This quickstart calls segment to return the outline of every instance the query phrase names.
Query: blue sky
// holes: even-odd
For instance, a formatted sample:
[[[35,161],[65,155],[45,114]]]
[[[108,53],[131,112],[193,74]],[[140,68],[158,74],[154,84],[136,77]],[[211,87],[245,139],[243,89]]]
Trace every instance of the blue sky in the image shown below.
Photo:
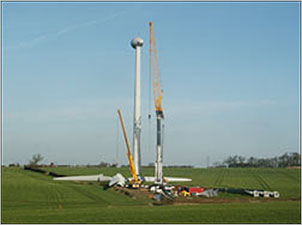
[[[155,126],[153,96],[150,103],[149,40],[148,21],[153,21],[156,35],[159,54],[162,87],[164,91],[163,107],[166,115],[165,125],[164,164],[192,164],[198,166],[206,166],[208,156],[211,163],[221,161],[230,155],[265,157],[277,156],[287,152],[299,151],[299,42],[300,26],[299,19],[300,3],[142,3],[2,3],[3,105],[3,163],[27,163],[33,154],[40,153],[45,157],[44,163],[54,162],[60,164],[96,164],[101,161],[126,163],[126,152],[117,113],[118,107],[122,109],[127,129],[132,141],[135,61],[135,52],[130,45],[131,39],[138,35],[146,41],[142,49],[142,80],[143,124],[142,163],[146,164],[155,160]],[[150,111],[153,117],[150,122],[147,116]]]

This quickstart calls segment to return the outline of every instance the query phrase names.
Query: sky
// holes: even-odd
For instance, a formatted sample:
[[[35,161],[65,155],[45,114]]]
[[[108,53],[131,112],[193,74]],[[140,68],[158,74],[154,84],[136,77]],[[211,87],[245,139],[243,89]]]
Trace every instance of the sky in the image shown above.
[[[196,3],[164,3],[156,2],[142,3],[100,2],[80,3],[70,2],[60,3],[42,2],[38,3],[2,2],[2,51],[3,139],[2,164],[16,163],[27,164],[33,154],[39,153],[45,158],[41,163],[70,164],[98,164],[102,161],[113,163],[127,164],[126,150],[116,109],[121,108],[128,133],[132,144],[135,70],[135,51],[130,45],[130,40],[138,35],[145,40],[142,49],[142,164],[155,162],[155,113],[153,96],[150,80],[149,53],[149,21],[153,21],[157,43],[165,119],[164,149],[163,160],[166,165],[191,165],[204,167],[215,162],[222,161],[231,155],[262,157],[279,156],[286,152],[299,152],[299,141],[300,21],[300,3],[255,2],[227,3],[202,2]]]

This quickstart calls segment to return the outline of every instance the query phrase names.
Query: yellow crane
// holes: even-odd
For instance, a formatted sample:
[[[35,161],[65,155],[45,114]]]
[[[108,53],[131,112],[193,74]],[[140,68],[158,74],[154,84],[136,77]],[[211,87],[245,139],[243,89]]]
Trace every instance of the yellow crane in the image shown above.
[[[123,119],[120,108],[119,110],[118,108],[118,112],[121,124],[123,130],[124,138],[126,143],[127,149],[127,154],[129,162],[131,174],[132,174],[134,182],[134,184],[140,184],[141,182],[141,181],[136,173],[136,169],[134,165],[133,158],[129,141],[127,133],[123,120]]]
[[[159,65],[158,54],[156,46],[156,41],[154,29],[153,22],[149,22],[150,31],[150,35],[149,39],[150,43],[149,42],[150,48],[150,66],[152,79],[153,85],[153,92],[154,96],[156,113],[161,115],[163,117],[162,101],[163,97],[163,92],[160,87],[160,76]]]
[[[156,41],[154,29],[153,22],[149,22],[150,32],[150,44],[149,42],[150,48],[150,66],[153,85],[153,90],[155,105],[155,109],[157,120],[157,127],[156,125],[157,132],[156,145],[157,155],[155,167],[155,183],[157,183],[161,184],[164,182],[163,177],[163,173],[162,169],[163,165],[162,155],[163,151],[163,130],[164,126],[163,121],[164,117],[162,105],[163,96],[163,92],[160,86],[160,76],[158,54],[156,46]]]

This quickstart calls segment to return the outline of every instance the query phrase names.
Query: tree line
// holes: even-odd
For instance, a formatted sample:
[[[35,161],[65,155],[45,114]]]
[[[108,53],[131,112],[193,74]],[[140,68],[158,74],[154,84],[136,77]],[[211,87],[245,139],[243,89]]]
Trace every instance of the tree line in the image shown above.
[[[301,165],[301,155],[296,152],[292,152],[286,153],[278,157],[266,158],[246,157],[238,155],[230,156],[222,162],[215,162],[212,167],[227,167],[231,168],[242,167],[252,167],[256,168],[258,167],[277,168],[296,167]],[[28,166],[35,167],[50,167],[54,166],[65,167],[69,167],[72,165],[54,165],[54,163],[50,163],[50,165],[43,165],[38,164],[45,158],[40,154],[34,154],[29,162]],[[110,164],[102,161],[97,165],[87,165],[84,167],[128,167],[128,165],[119,165],[115,163]],[[190,165],[166,165],[163,167],[172,168],[194,168]],[[17,164],[11,163],[8,167],[20,166],[17,162]],[[154,167],[154,163],[150,163],[144,167]],[[77,165],[77,167],[81,165]]]
[[[295,152],[290,152],[292,153],[285,153],[279,157],[265,158],[248,157],[248,158],[238,155],[230,156],[226,159],[222,162],[224,163],[216,162],[213,167],[227,167],[231,168],[242,167],[253,167],[257,168],[258,167],[279,168],[291,167],[300,166],[301,162],[301,156],[299,153]]]

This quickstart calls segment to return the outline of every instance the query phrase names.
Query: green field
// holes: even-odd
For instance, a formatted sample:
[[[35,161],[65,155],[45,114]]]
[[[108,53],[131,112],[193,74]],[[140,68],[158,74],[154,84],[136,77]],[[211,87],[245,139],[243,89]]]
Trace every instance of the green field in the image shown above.
[[[151,200],[137,200],[116,192],[111,189],[104,190],[98,183],[87,183],[83,184],[71,182],[53,181],[51,177],[18,168],[8,168],[2,167],[2,223],[297,223],[301,223],[300,182],[300,170],[294,169],[226,169],[222,168],[204,169],[176,168],[164,168],[165,176],[191,177],[193,181],[189,184],[207,187],[226,187],[260,189],[279,191],[281,198],[268,201],[248,201],[255,198],[235,195],[227,196],[221,195],[215,198],[244,198],[242,202],[216,203],[209,203],[190,205],[170,205],[156,206],[151,204]],[[125,176],[130,175],[128,168],[48,168],[50,171],[67,175],[79,175],[98,174],[113,175],[117,172],[122,172]],[[153,169],[144,169],[144,175],[153,175]]]

